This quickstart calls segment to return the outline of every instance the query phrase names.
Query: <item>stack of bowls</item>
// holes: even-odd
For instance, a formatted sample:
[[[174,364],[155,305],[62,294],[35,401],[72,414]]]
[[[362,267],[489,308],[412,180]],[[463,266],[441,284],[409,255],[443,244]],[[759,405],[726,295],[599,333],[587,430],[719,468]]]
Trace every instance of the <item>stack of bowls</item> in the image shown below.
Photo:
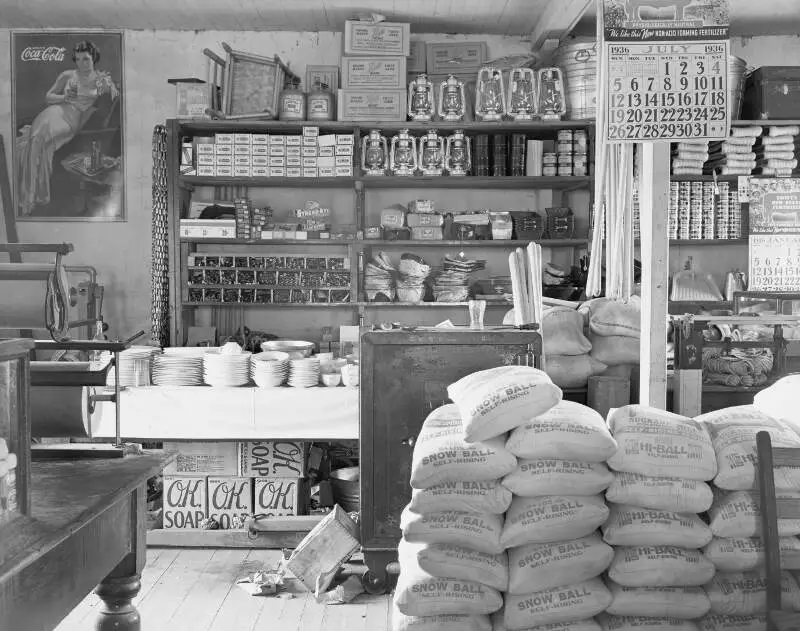
[[[289,353],[274,351],[267,351],[252,356],[251,361],[252,379],[258,387],[277,387],[282,385],[286,380],[289,373]]]
[[[235,354],[219,352],[209,352],[203,355],[203,375],[205,383],[212,386],[225,387],[237,387],[247,385],[250,381],[250,361],[251,353],[245,352]]]
[[[283,340],[275,340],[273,341],[263,342],[261,345],[261,351],[275,351],[288,353],[291,359],[299,359],[312,356],[314,348],[314,343],[305,341]]]
[[[290,386],[304,388],[313,387],[319,385],[320,377],[320,363],[318,359],[311,357],[312,358],[290,359],[290,365],[289,378],[288,382]]]

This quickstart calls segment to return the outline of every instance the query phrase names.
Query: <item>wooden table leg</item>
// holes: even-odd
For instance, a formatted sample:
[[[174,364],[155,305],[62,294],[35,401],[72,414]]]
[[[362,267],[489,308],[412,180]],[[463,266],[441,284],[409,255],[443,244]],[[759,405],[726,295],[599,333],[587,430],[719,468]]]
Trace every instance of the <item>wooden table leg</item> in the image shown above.
[[[146,531],[145,527],[146,505],[146,483],[133,491],[130,496],[131,512],[131,551],[100,584],[94,592],[103,600],[95,627],[95,631],[140,631],[142,627],[139,614],[132,601],[137,595],[141,586],[141,574],[146,561]]]

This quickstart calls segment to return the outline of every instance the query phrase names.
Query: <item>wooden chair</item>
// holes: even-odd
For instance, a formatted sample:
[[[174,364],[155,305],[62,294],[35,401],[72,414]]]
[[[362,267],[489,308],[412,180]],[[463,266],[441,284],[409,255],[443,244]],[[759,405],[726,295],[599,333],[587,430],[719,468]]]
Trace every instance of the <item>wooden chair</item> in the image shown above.
[[[782,611],[781,602],[781,562],[777,519],[800,519],[800,499],[776,499],[773,468],[777,466],[782,467],[800,467],[800,448],[773,448],[769,433],[763,431],[757,433],[758,485],[761,499],[762,539],[764,543],[767,584],[768,631],[800,631],[800,613]]]

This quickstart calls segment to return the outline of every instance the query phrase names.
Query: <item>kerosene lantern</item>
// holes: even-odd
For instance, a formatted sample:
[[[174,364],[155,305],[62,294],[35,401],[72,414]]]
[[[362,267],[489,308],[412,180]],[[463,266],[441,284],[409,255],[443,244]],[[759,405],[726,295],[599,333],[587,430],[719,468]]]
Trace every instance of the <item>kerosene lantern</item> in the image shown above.
[[[562,74],[560,68],[554,67],[539,69],[537,74],[538,96],[538,111],[542,120],[549,121],[553,121],[560,120],[566,114],[566,104],[564,94],[564,86]]]
[[[386,137],[382,136],[379,130],[372,130],[362,138],[362,149],[361,153],[362,161],[361,167],[363,172],[367,175],[384,175],[388,164],[388,150]]]
[[[413,121],[431,121],[435,112],[434,87],[433,82],[428,79],[426,73],[421,73],[409,83],[408,94],[408,116]]]
[[[525,121],[532,120],[536,112],[537,101],[536,98],[536,77],[534,72],[531,68],[523,67],[518,67],[511,70],[509,75],[508,90],[508,113],[511,118],[516,121]]]
[[[484,66],[479,72],[476,84],[475,114],[477,118],[483,121],[501,121],[506,112],[506,98],[503,84],[502,71],[494,67]]]
[[[423,174],[427,176],[439,176],[443,173],[445,161],[445,140],[438,135],[438,130],[430,128],[424,136],[420,138],[419,147],[419,156],[418,165]]]
[[[466,111],[465,98],[464,83],[451,74],[447,80],[440,83],[438,106],[438,113],[440,118],[445,121],[452,122],[462,121]]]
[[[469,140],[465,135],[463,130],[454,130],[453,134],[447,138],[446,144],[445,163],[445,167],[451,176],[466,176],[471,168],[471,154]]]
[[[416,139],[411,136],[408,129],[402,129],[392,138],[390,146],[389,159],[390,170],[394,176],[412,176],[416,172],[417,164]]]

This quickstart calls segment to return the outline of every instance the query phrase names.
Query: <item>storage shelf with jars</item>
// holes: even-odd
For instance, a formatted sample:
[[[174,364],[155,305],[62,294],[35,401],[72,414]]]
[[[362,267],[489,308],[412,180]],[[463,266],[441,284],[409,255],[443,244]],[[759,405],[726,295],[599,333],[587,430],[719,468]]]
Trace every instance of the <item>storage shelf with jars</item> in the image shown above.
[[[189,326],[216,322],[218,308],[234,314],[236,308],[245,308],[249,324],[261,308],[289,314],[288,327],[305,308],[315,320],[322,309],[332,309],[325,321],[359,324],[394,306],[406,310],[414,321],[413,308],[463,309],[462,302],[407,302],[367,302],[363,267],[373,253],[386,249],[393,258],[423,250],[433,269],[438,269],[438,259],[468,249],[487,261],[487,274],[508,275],[503,266],[507,250],[529,243],[530,232],[492,240],[483,230],[435,239],[368,235],[389,200],[405,202],[422,198],[435,199],[442,213],[477,208],[540,212],[540,222],[545,223],[545,206],[568,206],[576,194],[576,216],[581,218],[573,231],[552,239],[542,239],[542,229],[533,237],[569,267],[587,247],[588,210],[592,186],[591,164],[585,164],[586,175],[524,175],[525,156],[512,166],[511,136],[516,134],[518,143],[539,140],[556,149],[568,130],[571,140],[577,132],[584,149],[593,141],[594,124],[582,121],[386,122],[211,120],[169,120],[167,125],[169,156],[170,265],[171,333],[172,344],[185,344]],[[240,221],[201,220],[195,213],[198,204],[233,205],[242,198],[252,199],[252,206],[274,205],[276,216],[287,208],[300,208],[310,199],[331,207],[331,215],[306,231],[298,213],[287,219],[262,215],[257,226],[254,218],[244,229]],[[494,156],[478,170],[473,149],[461,152],[456,169],[442,163],[453,156],[457,131],[462,150],[481,135],[506,145],[505,165],[495,169]],[[392,139],[396,148],[402,139],[414,145],[402,175],[391,170]],[[370,174],[366,156],[371,135],[386,138],[376,164],[385,166],[381,174]],[[272,256],[305,259],[295,278],[289,279],[296,260],[286,269],[261,263]],[[329,285],[319,259],[337,259],[336,284]],[[426,148],[417,146],[419,137],[437,147],[436,165],[425,164]],[[219,264],[200,270],[189,262],[196,256],[220,257]],[[282,223],[293,223],[303,234],[302,238],[264,236],[297,234]],[[199,166],[214,167],[213,174],[199,174]],[[233,175],[249,166],[249,175]],[[227,270],[223,258],[235,261]]]

